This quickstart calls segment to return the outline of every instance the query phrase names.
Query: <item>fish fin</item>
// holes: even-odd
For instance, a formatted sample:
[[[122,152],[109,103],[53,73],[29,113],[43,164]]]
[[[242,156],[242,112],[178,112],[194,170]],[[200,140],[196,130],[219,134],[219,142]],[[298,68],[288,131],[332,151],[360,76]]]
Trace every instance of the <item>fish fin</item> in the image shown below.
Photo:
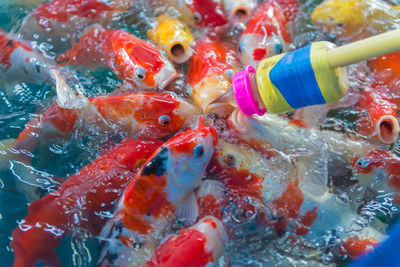
[[[51,74],[54,80],[56,85],[57,97],[57,103],[60,107],[68,109],[78,109],[83,107],[88,104],[88,100],[83,94],[80,90],[75,91],[67,84],[64,73],[63,75],[57,70],[53,68],[51,71]],[[67,75],[72,77],[75,81],[79,80],[73,74],[67,73]]]
[[[175,209],[175,215],[177,218],[182,220],[185,226],[187,226],[191,225],[195,223],[199,214],[199,211],[197,202],[193,192],[191,192],[185,196],[177,205]]]
[[[300,183],[301,188],[304,193],[314,197],[320,197],[324,195],[328,192],[328,160],[327,156],[322,153],[315,153],[317,154],[310,157],[305,157],[297,161],[296,165],[297,173]]]
[[[10,169],[14,175],[16,184],[14,185],[19,192],[24,194],[28,202],[32,202],[43,197],[47,193],[55,190],[59,187],[60,183],[53,179],[54,177],[48,174],[38,170],[33,167],[29,165],[15,160],[10,161]]]

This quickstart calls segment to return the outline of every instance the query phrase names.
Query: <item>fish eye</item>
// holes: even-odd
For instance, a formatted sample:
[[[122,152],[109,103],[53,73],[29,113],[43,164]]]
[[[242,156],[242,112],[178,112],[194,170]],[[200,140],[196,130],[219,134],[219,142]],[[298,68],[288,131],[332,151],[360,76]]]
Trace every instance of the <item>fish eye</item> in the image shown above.
[[[171,121],[171,120],[170,116],[166,115],[161,115],[158,119],[159,124],[164,126],[168,125]]]
[[[369,162],[368,160],[364,158],[361,158],[357,160],[356,165],[362,167],[368,167],[369,163]]]
[[[135,69],[135,75],[138,79],[143,80],[145,77],[145,72],[144,68],[140,67],[139,67]]]
[[[200,13],[199,12],[195,12],[193,15],[193,17],[196,22],[200,22],[202,19],[202,17]]]
[[[226,154],[225,156],[224,154],[223,161],[227,166],[231,167],[235,165],[235,160],[236,162],[235,156],[234,156],[231,154]]]
[[[203,145],[196,145],[193,150],[193,152],[196,158],[202,157],[204,154],[204,149]]]

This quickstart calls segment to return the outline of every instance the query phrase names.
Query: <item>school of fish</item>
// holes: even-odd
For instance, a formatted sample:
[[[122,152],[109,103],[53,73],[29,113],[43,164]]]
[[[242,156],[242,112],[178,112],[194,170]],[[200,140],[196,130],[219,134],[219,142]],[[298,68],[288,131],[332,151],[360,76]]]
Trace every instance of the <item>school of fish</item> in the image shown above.
[[[255,67],[265,58],[297,49],[313,41],[328,40],[340,45],[400,27],[400,7],[383,0],[326,0],[322,1],[278,0],[27,0],[8,4],[25,11],[26,15],[7,31],[0,28],[0,81],[1,95],[11,107],[20,100],[22,90],[32,85],[50,89],[42,103],[34,103],[23,128],[16,134],[3,135],[0,144],[0,173],[11,173],[10,181],[0,180],[0,191],[25,198],[24,214],[11,220],[12,231],[4,230],[1,236],[6,242],[13,267],[56,266],[161,266],[165,267],[254,266],[343,266],[369,253],[389,236],[387,230],[399,216],[400,194],[400,52],[379,57],[349,67],[349,93],[337,103],[307,107],[287,113],[248,117],[235,104],[220,97],[231,88],[233,75],[247,64]],[[61,176],[45,166],[57,164],[49,150],[78,142],[83,153],[76,157],[79,167]],[[113,80],[111,91],[91,91],[83,84],[99,72]],[[63,250],[70,246],[76,254],[65,256]],[[7,213],[0,208],[0,227]],[[0,115],[0,119],[12,117],[11,111]]]

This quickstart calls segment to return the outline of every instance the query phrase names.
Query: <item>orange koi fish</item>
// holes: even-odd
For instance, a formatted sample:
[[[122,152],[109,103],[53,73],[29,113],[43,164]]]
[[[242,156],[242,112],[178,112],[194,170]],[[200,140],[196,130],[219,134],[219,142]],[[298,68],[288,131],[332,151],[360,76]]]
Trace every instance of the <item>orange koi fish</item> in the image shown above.
[[[38,145],[48,142],[56,137],[65,138],[81,125],[95,124],[99,131],[109,131],[113,132],[117,129],[122,132],[128,133],[130,136],[151,139],[157,139],[162,138],[177,132],[184,126],[185,122],[192,118],[194,114],[194,108],[189,104],[172,93],[140,93],[136,94],[98,96],[88,99],[88,104],[82,108],[74,109],[66,109],[54,104],[42,114],[34,117],[28,122],[24,129],[15,140],[13,139],[1,141],[4,146],[0,168],[5,169],[9,168],[9,160],[14,159],[24,162],[29,165],[32,157],[31,153],[36,149]],[[81,121],[86,123],[77,123]]]
[[[183,126],[187,120],[193,116],[194,110],[192,106],[172,93],[138,93],[136,94],[97,96],[89,99],[90,106],[96,108],[93,110],[88,110],[94,115],[99,115],[111,125],[115,125],[123,131],[127,132],[132,136],[144,138],[158,139],[179,131]],[[55,137],[64,136],[74,130],[76,122],[80,119],[84,119],[87,114],[86,110],[75,110],[62,108],[55,102],[50,108],[40,115],[31,119],[15,141],[13,147],[17,149],[24,148],[33,151],[41,141],[45,141]]]
[[[198,216],[198,206],[193,192],[199,185],[213,153],[214,147],[217,143],[217,134],[214,128],[204,126],[201,120],[197,129],[189,130],[180,133],[165,143],[148,159],[127,188],[118,204],[113,218],[103,230],[103,236],[107,236],[105,249],[101,258],[101,264],[109,266],[136,265],[146,259],[137,251],[140,247],[146,251],[152,251],[157,242],[157,234],[163,231],[174,215],[189,225],[195,222]]]
[[[180,11],[182,20],[188,24],[197,26],[201,28],[208,27],[212,27],[223,26],[228,22],[223,8],[221,0],[194,0],[190,1],[180,0],[165,0],[163,1],[173,6]]]
[[[361,95],[358,108],[361,114],[360,118],[357,124],[359,130],[362,135],[369,137],[377,136],[382,143],[387,144],[391,144],[397,141],[400,130],[399,122],[397,117],[398,107],[382,94],[380,92],[379,85],[373,83],[371,86],[373,90],[365,90]]]
[[[33,49],[28,42],[20,39],[15,36],[0,29],[0,76],[3,81],[12,82],[16,81],[33,82],[44,82],[50,79],[51,75],[48,67],[56,65],[51,60],[46,58],[39,52]]]
[[[368,61],[370,68],[373,73],[373,76],[375,80],[374,85],[374,91],[378,91],[379,94],[398,106],[400,105],[400,90],[398,85],[400,78],[400,66],[399,62],[400,58],[400,52],[394,53],[372,59]]]
[[[228,240],[222,223],[216,218],[211,216],[207,216],[194,225],[188,228],[179,231],[179,233],[170,237],[158,247],[149,261],[145,263],[142,267],[185,267],[190,266],[203,267],[216,265],[218,260],[224,254],[224,243]]]
[[[379,79],[378,80],[383,82],[388,83],[392,81],[398,81],[400,78],[400,66],[399,62],[400,58],[400,52],[396,52],[394,53],[375,58],[368,61],[370,68],[374,74],[375,79]]]
[[[293,0],[288,3],[283,3],[280,5],[274,1],[264,1],[256,10],[246,27],[243,31],[239,40],[239,45],[238,49],[241,56],[241,62],[244,64],[256,67],[261,60],[287,51],[288,50],[288,46],[292,41],[289,33],[287,27],[288,22],[294,21],[295,16],[299,8],[298,2],[296,0],[297,5],[292,4]],[[285,16],[287,12],[289,15]]]
[[[214,103],[212,102],[228,90],[231,85],[231,76],[239,69],[240,65],[234,47],[227,43],[205,37],[197,42],[194,55],[193,55],[188,68],[187,86],[186,86],[188,94],[192,96],[193,101],[202,108],[203,112],[210,113],[224,114],[228,112],[232,109],[230,105],[225,103]]]
[[[135,87],[144,88],[148,88],[163,89],[178,76],[172,64],[168,61],[167,57],[156,48],[153,44],[141,39],[130,33],[123,30],[106,30],[101,27],[92,27],[87,33],[82,36],[80,41],[69,50],[57,58],[57,62],[61,65],[81,65],[88,66],[103,65],[110,68],[120,78]]]
[[[82,168],[80,172],[71,176],[55,191],[29,205],[27,216],[20,222],[18,227],[13,231],[11,244],[15,257],[14,267],[35,266],[40,259],[44,265],[61,266],[55,250],[59,245],[61,240],[68,232],[77,227],[84,229],[95,235],[99,233],[107,218],[98,214],[111,211],[112,205],[122,193],[139,168],[156,149],[162,145],[162,141],[150,141],[136,140],[129,137],[103,153],[91,163]]]
[[[124,11],[128,10],[132,2],[131,0],[114,0],[110,1],[94,0],[55,0],[38,6],[24,19],[20,32],[26,39],[42,42],[44,41],[50,43],[53,47],[55,51],[59,52],[64,51],[70,47],[72,41],[88,26],[97,23],[105,26],[110,23],[113,18],[118,16]]]

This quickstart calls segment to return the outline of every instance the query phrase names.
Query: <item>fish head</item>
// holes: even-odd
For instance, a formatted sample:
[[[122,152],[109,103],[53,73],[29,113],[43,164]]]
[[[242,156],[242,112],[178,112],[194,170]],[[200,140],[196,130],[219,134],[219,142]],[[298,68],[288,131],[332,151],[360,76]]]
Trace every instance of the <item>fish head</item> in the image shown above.
[[[164,146],[168,148],[169,157],[167,169],[168,179],[167,186],[171,202],[179,200],[185,195],[198,187],[214,151],[214,147],[216,146],[218,139],[217,133],[215,129],[211,127],[205,126],[201,122],[197,128],[188,130],[180,133],[165,143]]]
[[[132,119],[132,128],[137,126],[141,128],[140,136],[152,138],[161,138],[177,132],[188,122],[192,119],[196,112],[196,110],[193,105],[180,98],[173,93],[143,93],[136,108],[136,110]]]
[[[345,30],[359,26],[363,25],[364,21],[364,14],[362,11],[362,4],[358,2],[364,2],[366,1],[350,0],[326,0],[316,7],[311,13],[311,18],[314,23],[322,28],[328,32],[336,34],[341,33]]]
[[[175,18],[166,15],[162,15],[157,18],[154,28],[149,30],[147,33],[148,37],[155,43],[163,49],[163,51],[167,53],[169,59],[177,64],[181,64],[189,60],[193,53],[192,47],[195,43],[194,38],[189,28],[179,20]]]
[[[224,226],[220,220],[212,216],[206,216],[200,220],[195,224],[188,229],[194,229],[204,234],[206,238],[206,245],[208,249],[212,251],[214,263],[223,255],[224,251],[224,244],[228,241],[228,237]]]
[[[193,88],[192,93],[192,98],[194,103],[201,108],[204,113],[213,113],[223,116],[233,110],[233,107],[228,103],[220,102],[222,103],[215,103],[214,101],[219,97],[225,93],[231,86],[231,81],[224,75],[212,75],[203,79],[198,85]]]
[[[273,34],[269,36],[265,36],[260,34],[250,34],[244,33],[241,37],[239,41],[239,45],[238,49],[240,54],[240,59],[242,64],[249,65],[256,67],[260,61],[266,58],[283,53],[287,51],[287,45],[282,36]]]
[[[122,72],[127,73],[121,77],[142,88],[152,88],[163,89],[171,82],[176,79],[178,75],[174,67],[165,54],[152,44],[133,35],[133,34],[120,30],[115,34],[113,36],[113,45],[114,53],[117,55],[118,61],[114,62],[114,68]]]
[[[269,2],[267,1],[259,7],[243,31],[239,40],[239,45],[238,49],[240,53],[242,64],[249,64],[256,67],[261,60],[287,51],[287,44],[291,42],[290,34],[287,32],[286,19],[279,5],[274,2]]]
[[[358,173],[365,174],[372,173],[375,169],[383,166],[388,160],[389,157],[390,159],[390,154],[386,151],[378,149],[371,151],[366,157],[356,158],[352,160],[351,165],[354,170]]]
[[[169,4],[175,7],[179,12],[181,16],[181,20],[188,24],[192,26],[205,27],[215,27],[224,25],[228,22],[224,12],[221,0],[164,0]]]
[[[221,1],[219,0],[194,0],[188,1],[186,3],[193,15],[194,24],[200,27],[215,27],[224,25],[228,22],[224,12]]]
[[[194,102],[201,107],[204,112],[209,113],[213,112],[218,113],[228,111],[230,110],[226,108],[230,105],[211,105],[216,99],[227,91],[231,85],[231,80],[234,73],[239,69],[240,65],[238,58],[236,56],[236,50],[229,44],[208,38],[204,38],[197,42],[194,54],[188,67],[187,87],[187,94],[192,96]]]

